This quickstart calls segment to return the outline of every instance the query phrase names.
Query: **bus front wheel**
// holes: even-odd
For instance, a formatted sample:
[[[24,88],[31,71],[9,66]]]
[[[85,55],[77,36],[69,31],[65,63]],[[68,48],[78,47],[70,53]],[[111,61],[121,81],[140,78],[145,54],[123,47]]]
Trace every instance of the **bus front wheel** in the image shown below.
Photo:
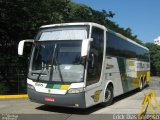
[[[106,106],[108,106],[112,104],[113,100],[113,88],[110,84],[106,89],[105,94],[105,98],[104,102],[101,103],[101,105],[105,107]]]

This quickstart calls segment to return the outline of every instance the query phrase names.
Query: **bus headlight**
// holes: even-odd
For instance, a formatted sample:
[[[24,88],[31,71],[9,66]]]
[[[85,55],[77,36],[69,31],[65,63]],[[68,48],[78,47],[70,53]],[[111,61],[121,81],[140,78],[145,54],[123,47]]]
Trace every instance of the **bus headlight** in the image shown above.
[[[29,84],[27,84],[27,88],[34,90],[35,90],[35,87],[33,85]]]
[[[83,86],[82,88],[72,88],[68,90],[68,93],[73,94],[80,93],[84,91],[84,90]]]

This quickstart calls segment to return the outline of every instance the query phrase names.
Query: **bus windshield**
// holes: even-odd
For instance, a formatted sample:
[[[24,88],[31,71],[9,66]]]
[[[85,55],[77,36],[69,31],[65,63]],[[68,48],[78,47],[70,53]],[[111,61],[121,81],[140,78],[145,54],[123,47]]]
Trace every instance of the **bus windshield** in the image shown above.
[[[72,41],[68,41],[64,40],[66,41],[43,42],[39,42],[35,43],[35,44],[31,58],[29,72],[28,77],[34,80],[39,81],[48,82],[46,81],[53,82],[63,82],[67,83],[74,82],[82,82],[83,80],[84,69],[85,61],[81,56],[81,47],[82,41],[80,40]]]

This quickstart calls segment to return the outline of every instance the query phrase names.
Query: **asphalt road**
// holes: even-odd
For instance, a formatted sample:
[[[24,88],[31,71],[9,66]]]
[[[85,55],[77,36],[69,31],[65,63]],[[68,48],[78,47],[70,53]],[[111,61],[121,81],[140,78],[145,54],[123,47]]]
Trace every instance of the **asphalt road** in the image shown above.
[[[29,120],[44,120],[76,120],[102,120],[119,119],[123,119],[127,118],[129,118],[127,117],[123,115],[129,114],[133,114],[133,115],[128,117],[134,120],[134,114],[135,114],[139,114],[143,99],[144,99],[145,95],[146,94],[153,90],[155,91],[157,99],[160,106],[160,78],[156,77],[152,77],[151,80],[150,86],[145,88],[144,90],[140,92],[137,90],[135,90],[126,94],[116,97],[113,104],[104,108],[103,108],[98,105],[95,106],[87,109],[80,109],[70,108],[58,107],[48,106],[36,103],[31,102],[27,99],[12,99],[0,100],[0,119],[5,120]],[[158,110],[154,103],[154,101],[152,101],[152,102],[154,106],[154,111],[159,115]],[[149,109],[147,113],[151,114],[151,110],[150,111]],[[157,117],[160,119],[160,116]]]

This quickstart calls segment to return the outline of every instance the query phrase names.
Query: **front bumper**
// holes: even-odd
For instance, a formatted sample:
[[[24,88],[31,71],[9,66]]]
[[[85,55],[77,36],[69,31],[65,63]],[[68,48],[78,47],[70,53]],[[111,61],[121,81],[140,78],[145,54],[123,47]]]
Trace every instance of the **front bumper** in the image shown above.
[[[48,105],[58,106],[69,107],[84,108],[86,108],[85,97],[85,92],[83,92],[76,94],[69,94],[61,95],[53,94],[49,94],[38,92],[34,90],[30,89],[28,89],[28,95],[30,100],[34,102],[40,103]],[[53,98],[56,100],[53,102],[47,101],[46,102],[45,97]]]

